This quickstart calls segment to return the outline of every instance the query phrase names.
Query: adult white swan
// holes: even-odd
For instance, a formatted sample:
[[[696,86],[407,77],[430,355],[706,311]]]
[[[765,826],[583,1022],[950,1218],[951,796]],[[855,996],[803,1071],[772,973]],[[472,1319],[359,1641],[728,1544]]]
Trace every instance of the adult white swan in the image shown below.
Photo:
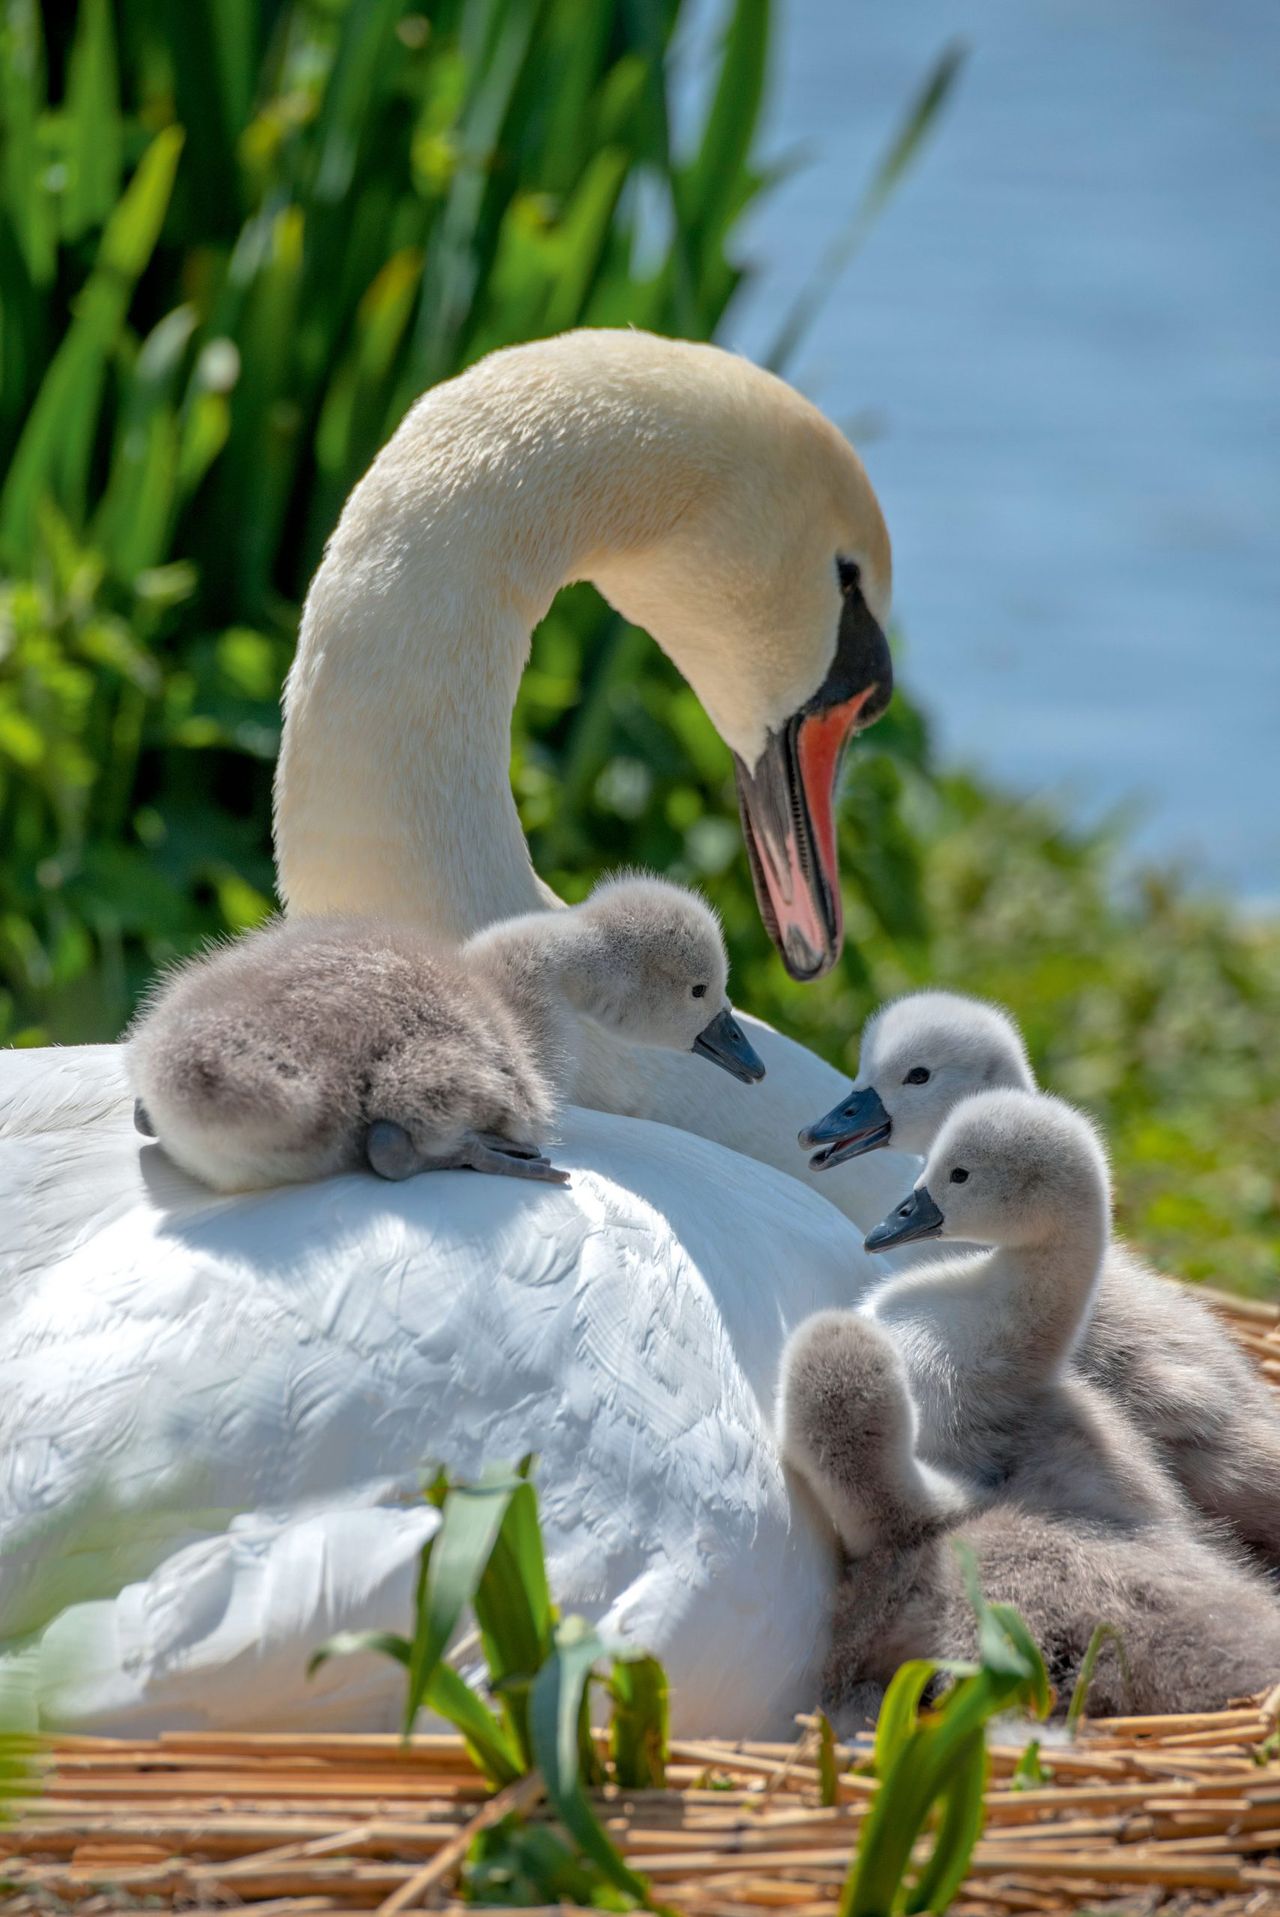
[[[405,1499],[426,1456],[456,1463],[538,1449],[553,1573],[562,1600],[632,1630],[668,1657],[679,1723],[736,1731],[778,1723],[807,1698],[829,1580],[826,1537],[790,1499],[769,1434],[778,1355],[788,1331],[811,1310],[851,1299],[866,1268],[857,1233],[797,1178],[739,1158],[711,1138],[802,1173],[795,1130],[831,1104],[844,1081],[805,1051],[756,1028],[771,1076],[754,1095],[690,1062],[598,1048],[584,1070],[581,1098],[683,1127],[572,1113],[557,1158],[575,1174],[571,1191],[511,1191],[465,1174],[437,1174],[391,1190],[363,1177],[239,1199],[212,1199],[134,1136],[116,1048],[11,1055],[0,1079],[0,1638],[81,1600],[27,1660],[80,1724],[389,1722],[396,1677],[371,1663],[331,1666],[308,1688],[306,1652],[333,1628],[403,1622],[426,1514]],[[352,497],[311,593],[287,703],[277,809],[282,888],[292,911],[375,908],[422,917],[449,934],[549,901],[533,877],[506,781],[507,726],[530,628],[563,580],[586,575],[666,645],[733,750],[764,918],[797,973],[823,970],[840,938],[831,792],[843,739],[887,698],[888,543],[858,460],[822,417],[778,381],[714,349],[600,332],[500,354],[420,402]],[[882,1155],[834,1194],[869,1223],[885,1209],[903,1174]]]

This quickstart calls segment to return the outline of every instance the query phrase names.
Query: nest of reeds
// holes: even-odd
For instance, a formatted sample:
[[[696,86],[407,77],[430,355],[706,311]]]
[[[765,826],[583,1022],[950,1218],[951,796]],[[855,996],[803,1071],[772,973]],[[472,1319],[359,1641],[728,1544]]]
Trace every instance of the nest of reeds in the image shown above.
[[[64,1737],[33,1754],[18,1819],[0,1828],[0,1874],[7,1917],[30,1912],[209,1911],[243,1907],[265,1917],[339,1917],[339,1913],[460,1908],[478,1843],[510,1819],[533,1831],[553,1821],[536,1772],[496,1792],[473,1765],[461,1738],[271,1734],[173,1734],[148,1742]],[[1044,1738],[1030,1763],[1025,1744],[991,1744],[982,1830],[953,1910],[975,1916],[1096,1909],[1280,1913],[1280,1681],[1268,1695],[1212,1714],[1085,1721],[1070,1740]],[[878,1782],[856,1766],[865,1751],[829,1748],[812,1728],[793,1745],[673,1740],[662,1790],[601,1789],[593,1801],[610,1837],[658,1902],[693,1917],[746,1917],[784,1909],[795,1917],[834,1917]],[[1280,1389],[1280,1308],[1212,1297],[1253,1357]],[[467,1910],[499,1907],[476,1899],[474,1877]]]

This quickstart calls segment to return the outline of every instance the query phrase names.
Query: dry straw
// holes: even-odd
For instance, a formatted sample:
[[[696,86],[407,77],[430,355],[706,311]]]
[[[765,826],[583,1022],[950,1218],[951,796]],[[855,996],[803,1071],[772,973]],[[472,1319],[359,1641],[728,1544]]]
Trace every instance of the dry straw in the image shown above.
[[[70,1737],[53,1742],[40,1760],[39,1790],[16,1823],[0,1830],[0,1874],[7,1883],[6,1917],[76,1906],[80,1917],[99,1911],[180,1909],[190,1916],[244,1906],[260,1917],[338,1917],[338,1913],[455,1908],[460,1869],[474,1835],[512,1809],[540,1816],[541,1780],[528,1776],[493,1796],[454,1735],[417,1737],[408,1749],[392,1736],[173,1733],[151,1743]],[[1046,1780],[1025,1788],[1018,1746],[993,1746],[984,1831],[955,1911],[984,1916],[1065,1911],[1110,1904],[1147,1912],[1168,1899],[1180,1910],[1280,1911],[1280,1681],[1266,1697],[1212,1714],[1088,1722],[1073,1743],[1044,1742],[1039,1761]],[[663,1902],[693,1917],[749,1917],[782,1910],[795,1917],[830,1917],[876,1784],[843,1768],[858,1753],[842,1752],[836,1804],[823,1807],[816,1737],[807,1731],[796,1745],[674,1741],[665,1790],[600,1793],[597,1801],[611,1836]],[[1280,1382],[1280,1308],[1212,1298],[1273,1379]]]

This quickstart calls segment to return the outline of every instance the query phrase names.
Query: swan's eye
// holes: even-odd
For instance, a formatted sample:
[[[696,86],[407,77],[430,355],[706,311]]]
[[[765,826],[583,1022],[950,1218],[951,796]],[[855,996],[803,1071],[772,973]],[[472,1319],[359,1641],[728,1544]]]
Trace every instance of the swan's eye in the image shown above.
[[[923,1085],[929,1081],[931,1074],[929,1069],[921,1066],[917,1066],[910,1069],[902,1082],[908,1085]]]
[[[950,1175],[950,1182],[957,1184],[961,1184],[967,1181],[970,1175],[967,1169],[957,1167],[953,1169]]]
[[[847,596],[861,589],[861,572],[858,562],[838,556],[836,563],[841,591]]]
[[[705,983],[700,983],[692,986],[691,991],[692,998],[699,999],[705,997],[707,991],[707,987]]]

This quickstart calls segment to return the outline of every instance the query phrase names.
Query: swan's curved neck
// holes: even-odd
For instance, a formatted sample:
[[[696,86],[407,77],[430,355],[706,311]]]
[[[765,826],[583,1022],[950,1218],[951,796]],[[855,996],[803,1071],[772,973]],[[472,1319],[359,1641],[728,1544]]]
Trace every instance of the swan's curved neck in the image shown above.
[[[638,554],[662,538],[686,504],[694,481],[663,423],[659,394],[626,394],[627,431],[619,431],[620,397],[603,378],[595,390],[548,375],[537,382],[505,380],[499,373],[438,388],[415,407],[349,500],[309,594],[285,700],[285,724],[276,789],[276,835],[281,892],[291,912],[358,911],[422,920],[450,939],[549,902],[532,870],[509,784],[510,718],[535,623],[563,583],[588,576],[606,583],[612,597]]]

